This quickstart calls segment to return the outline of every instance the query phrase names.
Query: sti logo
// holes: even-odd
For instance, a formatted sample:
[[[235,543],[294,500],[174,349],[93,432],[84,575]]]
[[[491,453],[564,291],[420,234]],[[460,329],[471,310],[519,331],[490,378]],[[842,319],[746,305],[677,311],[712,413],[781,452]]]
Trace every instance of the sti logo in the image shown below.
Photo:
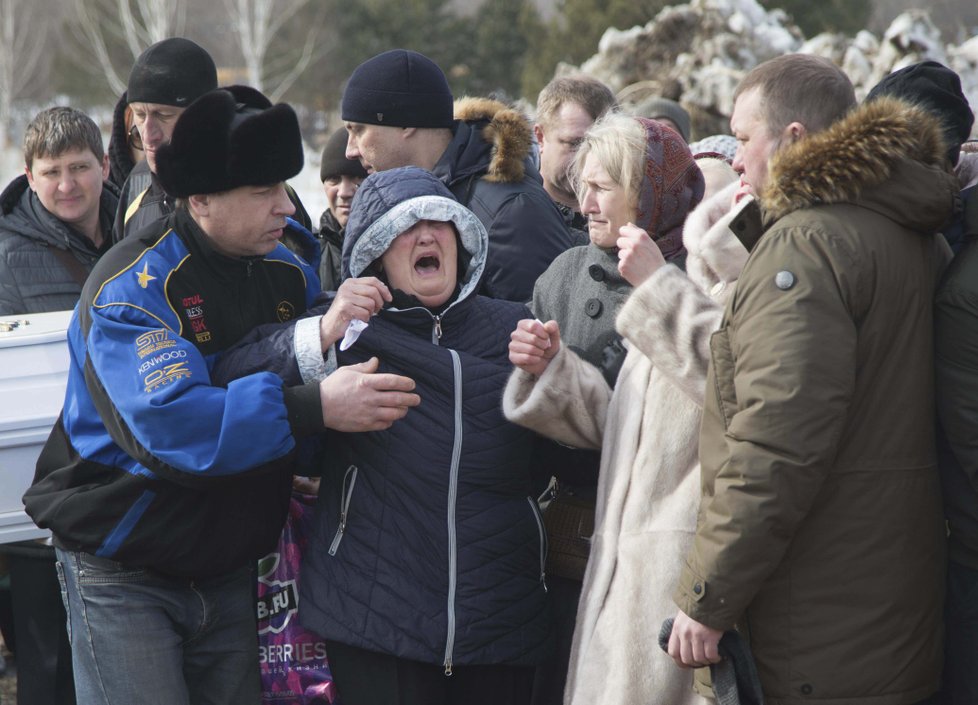
[[[287,627],[292,617],[298,611],[298,592],[295,578],[284,581],[276,580],[274,576],[281,560],[281,553],[275,552],[270,554],[259,562],[259,596],[256,602],[256,608],[259,634],[280,633]]]
[[[136,339],[135,343],[137,355],[142,359],[150,355],[176,346],[176,341],[170,338],[168,329],[157,329],[142,334]]]

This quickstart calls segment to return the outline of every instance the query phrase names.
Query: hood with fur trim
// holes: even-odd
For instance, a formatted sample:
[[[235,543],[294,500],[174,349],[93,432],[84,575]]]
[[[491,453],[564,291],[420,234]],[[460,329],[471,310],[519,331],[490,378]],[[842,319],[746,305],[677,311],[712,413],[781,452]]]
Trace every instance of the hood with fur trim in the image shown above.
[[[861,105],[826,130],[811,135],[778,153],[772,161],[770,180],[760,199],[767,225],[792,212],[812,206],[839,203],[854,203],[885,214],[915,230],[929,234],[943,226],[958,196],[957,180],[944,167],[946,148],[940,125],[928,111],[898,99],[882,98]]]
[[[429,172],[417,167],[401,167],[371,174],[362,183],[354,196],[343,242],[341,267],[343,278],[364,276],[369,267],[389,249],[394,240],[421,220],[452,222],[455,228],[461,251],[457,282],[461,288],[454,300],[463,300],[476,290],[485,267],[488,248],[488,235],[483,225],[471,211],[457,202],[449,190]]]
[[[448,174],[447,184],[451,184],[477,174],[489,182],[508,183],[519,183],[528,171],[534,169],[530,160],[533,139],[530,121],[525,115],[499,101],[486,98],[464,97],[455,102],[455,113],[456,125],[454,139],[433,171],[441,178]]]

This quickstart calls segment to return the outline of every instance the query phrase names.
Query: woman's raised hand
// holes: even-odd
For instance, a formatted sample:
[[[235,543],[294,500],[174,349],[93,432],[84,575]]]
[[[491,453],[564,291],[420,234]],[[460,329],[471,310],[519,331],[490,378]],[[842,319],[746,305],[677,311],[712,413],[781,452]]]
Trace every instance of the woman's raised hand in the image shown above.
[[[560,349],[560,336],[559,327],[556,321],[552,320],[545,323],[535,319],[525,319],[518,322],[517,327],[511,334],[511,341],[509,345],[509,358],[513,365],[537,377],[543,374],[552,359]]]
[[[381,310],[385,302],[390,302],[392,298],[388,287],[376,277],[348,278],[339,287],[335,298],[327,311],[320,320],[320,332],[322,345],[324,351],[335,342],[343,337],[350,321],[356,319],[367,323],[370,317]]]
[[[645,281],[666,262],[659,248],[651,239],[646,231],[629,222],[620,228],[617,242],[619,262],[618,269],[622,275],[633,287],[637,287]]]

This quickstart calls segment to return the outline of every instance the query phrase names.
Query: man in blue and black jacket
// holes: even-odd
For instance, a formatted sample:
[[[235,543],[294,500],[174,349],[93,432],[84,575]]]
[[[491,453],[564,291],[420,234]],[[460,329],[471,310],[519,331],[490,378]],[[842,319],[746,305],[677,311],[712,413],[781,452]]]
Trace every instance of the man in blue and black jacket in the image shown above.
[[[233,93],[217,89],[198,98],[179,118],[170,143],[157,154],[158,176],[167,192],[179,199],[177,210],[164,220],[112,248],[98,264],[84,288],[68,333],[71,362],[64,409],[39,459],[34,483],[23,498],[29,515],[53,533],[67,605],[78,700],[85,703],[257,702],[259,698],[252,564],[275,545],[288,507],[296,446],[303,436],[329,427],[350,430],[384,429],[418,402],[411,379],[373,374],[369,363],[340,380],[308,377],[305,384],[288,387],[274,373],[251,374],[224,387],[212,383],[210,370],[220,354],[256,325],[289,320],[303,313],[320,288],[314,269],[279,243],[294,211],[283,182],[301,171],[303,153],[297,118],[290,106],[241,103]]]

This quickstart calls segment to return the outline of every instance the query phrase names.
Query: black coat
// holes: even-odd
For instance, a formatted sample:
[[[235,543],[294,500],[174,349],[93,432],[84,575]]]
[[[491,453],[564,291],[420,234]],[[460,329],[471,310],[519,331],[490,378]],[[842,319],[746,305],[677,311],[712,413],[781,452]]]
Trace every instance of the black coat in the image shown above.
[[[531,134],[529,124],[521,115],[497,102],[483,99],[470,99],[457,103],[455,132],[453,140],[432,171],[445,183],[460,202],[474,212],[488,232],[489,252],[479,294],[524,303],[531,299],[535,281],[559,254],[578,243],[542,185],[542,180],[530,159]]]

